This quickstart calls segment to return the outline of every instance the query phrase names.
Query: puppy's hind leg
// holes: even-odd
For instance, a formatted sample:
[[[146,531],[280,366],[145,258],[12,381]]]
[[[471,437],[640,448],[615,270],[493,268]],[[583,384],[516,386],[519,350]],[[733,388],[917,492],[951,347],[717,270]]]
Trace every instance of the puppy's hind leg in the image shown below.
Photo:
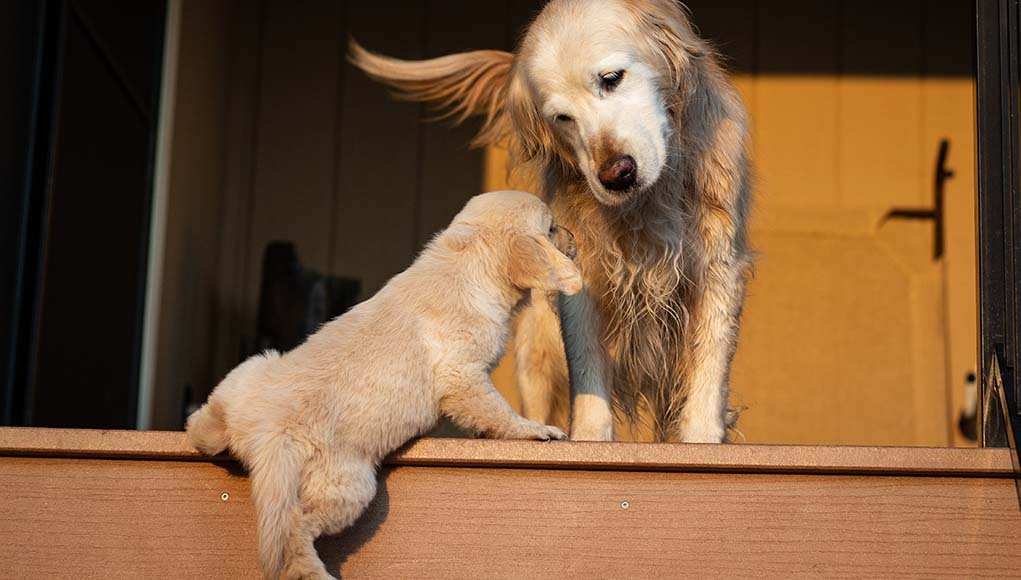
[[[568,407],[568,374],[558,315],[552,303],[556,299],[541,291],[533,290],[530,305],[521,311],[517,318],[514,339],[516,380],[523,404],[523,415],[527,418],[543,424],[551,423],[566,427]]]
[[[314,542],[320,534],[336,534],[353,524],[364,511],[375,495],[377,486],[375,465],[363,460],[344,457],[322,457],[309,463],[301,489],[301,500],[303,513],[301,526],[293,533],[287,545],[285,577],[289,579],[326,579],[335,578],[327,570],[315,551]]]

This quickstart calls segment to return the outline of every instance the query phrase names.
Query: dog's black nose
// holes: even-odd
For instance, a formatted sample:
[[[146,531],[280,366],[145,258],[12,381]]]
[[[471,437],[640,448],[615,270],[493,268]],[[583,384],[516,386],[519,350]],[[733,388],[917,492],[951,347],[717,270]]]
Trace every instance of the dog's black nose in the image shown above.
[[[600,169],[598,177],[603,186],[609,190],[616,191],[622,191],[626,190],[635,184],[637,177],[637,167],[634,159],[629,155],[622,155],[607,160]]]

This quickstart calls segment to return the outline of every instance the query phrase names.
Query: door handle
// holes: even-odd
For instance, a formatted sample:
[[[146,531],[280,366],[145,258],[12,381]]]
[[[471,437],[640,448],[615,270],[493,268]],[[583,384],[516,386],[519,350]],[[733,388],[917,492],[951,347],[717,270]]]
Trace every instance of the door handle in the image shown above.
[[[944,254],[945,181],[954,177],[954,170],[946,168],[946,160],[949,149],[949,140],[944,138],[940,140],[935,169],[935,175],[932,208],[894,208],[887,213],[883,221],[892,219],[932,220],[934,224],[934,239],[933,260],[939,260]]]

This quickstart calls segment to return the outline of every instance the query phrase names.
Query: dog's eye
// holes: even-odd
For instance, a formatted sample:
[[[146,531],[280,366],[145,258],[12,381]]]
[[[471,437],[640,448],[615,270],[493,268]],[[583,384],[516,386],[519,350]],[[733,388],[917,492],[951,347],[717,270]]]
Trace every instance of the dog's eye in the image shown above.
[[[574,120],[571,116],[564,114],[558,114],[554,116],[554,121],[559,122],[571,122]]]
[[[624,70],[618,70],[601,74],[600,77],[602,89],[608,92],[614,90],[620,83],[624,76],[625,72]]]

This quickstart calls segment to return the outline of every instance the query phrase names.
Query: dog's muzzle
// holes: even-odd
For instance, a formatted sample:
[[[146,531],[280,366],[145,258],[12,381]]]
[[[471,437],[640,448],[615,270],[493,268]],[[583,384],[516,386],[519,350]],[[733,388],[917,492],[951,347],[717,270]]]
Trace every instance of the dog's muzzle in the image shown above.
[[[558,225],[553,227],[552,240],[557,249],[574,261],[577,254],[577,246],[573,234],[567,229]]]

